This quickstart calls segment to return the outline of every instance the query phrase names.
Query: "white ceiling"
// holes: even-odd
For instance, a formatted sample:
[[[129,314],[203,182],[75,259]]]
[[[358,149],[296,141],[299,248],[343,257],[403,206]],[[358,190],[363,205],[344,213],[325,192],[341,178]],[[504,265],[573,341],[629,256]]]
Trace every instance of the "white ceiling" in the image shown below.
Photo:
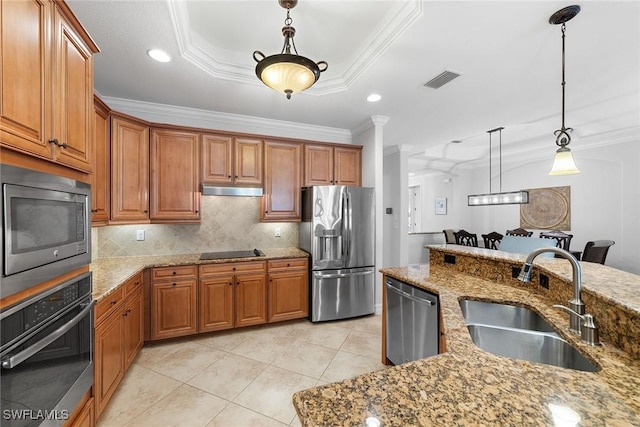
[[[70,6],[102,50],[95,57],[95,89],[103,96],[179,106],[356,131],[375,114],[390,117],[384,128],[384,145],[408,148],[413,169],[444,169],[489,155],[486,130],[503,126],[503,155],[552,155],[555,148],[553,132],[561,125],[561,27],[547,23],[550,14],[573,3],[553,1],[521,1],[303,0],[291,11],[298,53],[315,61],[326,60],[330,66],[313,88],[290,99],[266,87],[255,77],[253,51],[260,50],[267,56],[282,51],[281,29],[287,12],[274,0],[180,1],[67,0]],[[640,1],[582,1],[580,14],[566,24],[566,125],[575,129],[571,148],[578,153],[582,147],[640,139]],[[424,88],[423,84],[446,69],[463,74],[439,89]],[[162,65],[145,55],[149,48],[162,48],[171,54],[174,61]],[[381,101],[372,105],[364,98],[373,91],[383,96]]]

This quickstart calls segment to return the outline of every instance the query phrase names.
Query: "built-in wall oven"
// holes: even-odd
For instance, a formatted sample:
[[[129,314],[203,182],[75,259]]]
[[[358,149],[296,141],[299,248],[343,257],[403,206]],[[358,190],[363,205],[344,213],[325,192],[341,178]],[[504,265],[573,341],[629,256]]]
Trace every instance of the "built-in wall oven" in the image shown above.
[[[52,279],[91,262],[90,243],[90,212],[91,200],[89,184],[72,179],[10,165],[0,164],[0,180],[2,195],[2,244],[0,298],[14,294],[38,284]]]
[[[61,426],[93,384],[93,309],[91,273],[87,272],[62,284],[2,310],[0,314],[0,364],[1,398],[0,425],[13,427],[34,426]]]

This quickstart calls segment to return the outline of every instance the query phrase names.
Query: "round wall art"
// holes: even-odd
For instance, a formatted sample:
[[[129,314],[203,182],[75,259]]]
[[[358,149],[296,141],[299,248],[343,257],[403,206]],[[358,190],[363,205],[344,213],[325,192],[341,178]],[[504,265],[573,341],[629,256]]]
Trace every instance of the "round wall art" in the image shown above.
[[[520,227],[547,230],[571,230],[570,201],[570,186],[563,187],[556,187],[533,189],[529,189],[529,203],[521,205],[520,210]]]

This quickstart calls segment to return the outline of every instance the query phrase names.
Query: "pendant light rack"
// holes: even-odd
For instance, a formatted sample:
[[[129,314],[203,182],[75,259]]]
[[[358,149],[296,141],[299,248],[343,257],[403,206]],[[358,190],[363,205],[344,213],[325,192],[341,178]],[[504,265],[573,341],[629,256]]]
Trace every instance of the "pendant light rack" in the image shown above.
[[[511,204],[527,204],[529,201],[529,195],[527,191],[523,190],[508,192],[502,192],[502,131],[505,127],[499,127],[486,131],[489,135],[489,193],[482,194],[468,195],[468,206],[506,205]],[[499,133],[499,192],[496,193],[492,192],[492,135],[495,131]]]

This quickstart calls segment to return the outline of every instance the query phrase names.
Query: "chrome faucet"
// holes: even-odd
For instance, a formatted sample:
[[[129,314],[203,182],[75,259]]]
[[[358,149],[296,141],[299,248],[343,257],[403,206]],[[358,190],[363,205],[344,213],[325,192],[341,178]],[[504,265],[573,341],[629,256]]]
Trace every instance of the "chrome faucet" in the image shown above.
[[[573,298],[568,301],[570,318],[570,322],[569,329],[576,333],[581,333],[581,323],[585,313],[585,306],[581,299],[581,267],[576,258],[569,251],[555,247],[544,247],[532,251],[527,257],[518,277],[518,280],[525,282],[530,282],[533,260],[539,255],[546,252],[551,252],[559,255],[566,259],[571,263],[573,272]]]

